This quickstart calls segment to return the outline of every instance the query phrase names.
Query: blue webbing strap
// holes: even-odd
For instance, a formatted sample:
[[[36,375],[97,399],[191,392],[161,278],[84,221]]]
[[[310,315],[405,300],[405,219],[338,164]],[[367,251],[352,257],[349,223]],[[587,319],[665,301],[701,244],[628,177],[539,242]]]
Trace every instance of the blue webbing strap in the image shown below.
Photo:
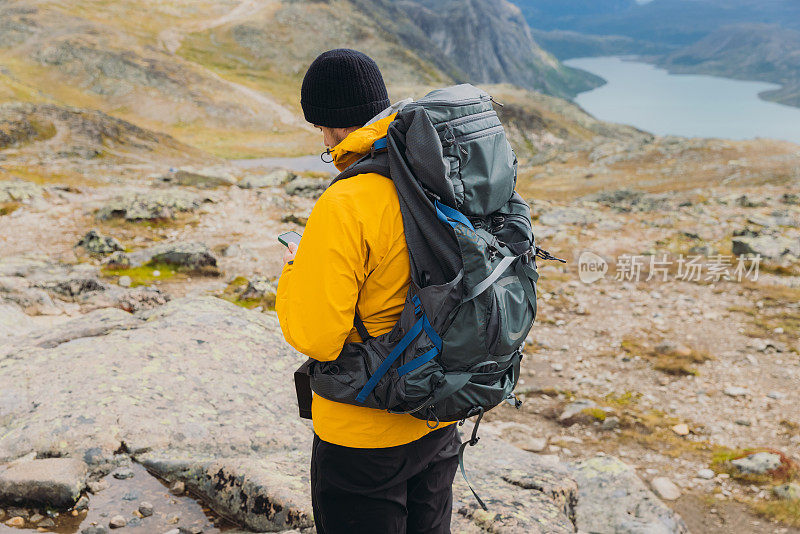
[[[431,360],[439,353],[439,349],[433,347],[428,351],[424,354],[408,362],[402,366],[398,368],[398,375],[402,376],[416,369]]]
[[[423,327],[423,318],[420,318],[403,337],[378,368],[365,385],[356,398],[356,402],[363,403],[389,369],[394,362],[422,331]]]
[[[432,359],[441,352],[443,343],[441,338],[436,331],[435,331],[425,315],[422,316],[423,327],[428,337],[433,343],[435,346],[424,354],[410,361],[398,368],[398,375],[402,376],[418,368]]]
[[[422,312],[422,306],[419,297],[415,294],[411,299],[414,306],[415,315],[420,318],[403,337],[378,368],[365,385],[356,398],[357,402],[363,403],[367,397],[377,385],[380,380],[386,373],[394,362],[422,331],[427,321],[426,317]]]
[[[437,216],[441,221],[451,225],[452,227],[456,227],[456,223],[461,223],[474,231],[474,227],[471,223],[462,213],[455,209],[443,204],[436,200],[435,204]]]
[[[375,141],[372,146],[372,149],[377,151],[388,147],[388,141],[386,137],[384,137]]]

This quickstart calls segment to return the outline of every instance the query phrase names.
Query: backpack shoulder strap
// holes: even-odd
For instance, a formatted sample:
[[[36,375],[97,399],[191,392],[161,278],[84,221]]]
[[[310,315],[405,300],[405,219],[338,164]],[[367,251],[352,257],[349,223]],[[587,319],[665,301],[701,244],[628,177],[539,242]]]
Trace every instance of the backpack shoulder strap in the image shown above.
[[[387,152],[387,140],[385,137],[375,141],[369,153],[351,165],[334,178],[330,185],[336,182],[359,174],[374,173],[389,177],[389,160]]]

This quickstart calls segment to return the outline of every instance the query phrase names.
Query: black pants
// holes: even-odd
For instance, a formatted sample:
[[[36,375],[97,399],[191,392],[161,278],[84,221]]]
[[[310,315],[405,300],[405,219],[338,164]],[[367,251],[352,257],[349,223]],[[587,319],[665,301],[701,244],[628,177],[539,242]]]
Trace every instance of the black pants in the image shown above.
[[[457,454],[460,441],[454,424],[435,431],[409,444],[386,448],[362,449],[339,446],[324,441],[314,435],[311,469],[311,483],[313,512],[318,534],[402,534],[406,533],[449,534],[452,505],[452,484],[458,464]]]

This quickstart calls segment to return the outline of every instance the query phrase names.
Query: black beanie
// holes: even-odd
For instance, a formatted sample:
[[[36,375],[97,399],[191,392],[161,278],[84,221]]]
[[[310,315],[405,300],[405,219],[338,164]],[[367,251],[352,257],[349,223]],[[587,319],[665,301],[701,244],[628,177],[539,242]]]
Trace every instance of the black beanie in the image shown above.
[[[314,60],[304,77],[301,90],[301,104],[306,120],[314,125],[338,128],[361,126],[390,105],[387,90],[378,66],[371,58],[360,52],[349,49],[335,49],[323,53]]]

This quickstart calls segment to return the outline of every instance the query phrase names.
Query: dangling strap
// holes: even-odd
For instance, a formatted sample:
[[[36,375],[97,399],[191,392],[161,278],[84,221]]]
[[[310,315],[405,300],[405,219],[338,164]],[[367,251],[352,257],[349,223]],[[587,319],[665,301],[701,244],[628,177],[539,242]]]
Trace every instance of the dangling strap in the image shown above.
[[[486,506],[473,488],[467,477],[464,465],[463,456],[466,446],[474,446],[479,441],[479,437],[477,435],[478,428],[484,413],[483,407],[477,407],[476,412],[470,411],[467,417],[470,417],[477,414],[478,418],[475,422],[470,439],[461,443],[458,454],[460,470],[463,477],[473,495],[483,510],[488,511]]]
[[[356,310],[354,318],[354,325],[357,331],[363,342],[364,342],[373,337],[369,333],[359,315]]]

